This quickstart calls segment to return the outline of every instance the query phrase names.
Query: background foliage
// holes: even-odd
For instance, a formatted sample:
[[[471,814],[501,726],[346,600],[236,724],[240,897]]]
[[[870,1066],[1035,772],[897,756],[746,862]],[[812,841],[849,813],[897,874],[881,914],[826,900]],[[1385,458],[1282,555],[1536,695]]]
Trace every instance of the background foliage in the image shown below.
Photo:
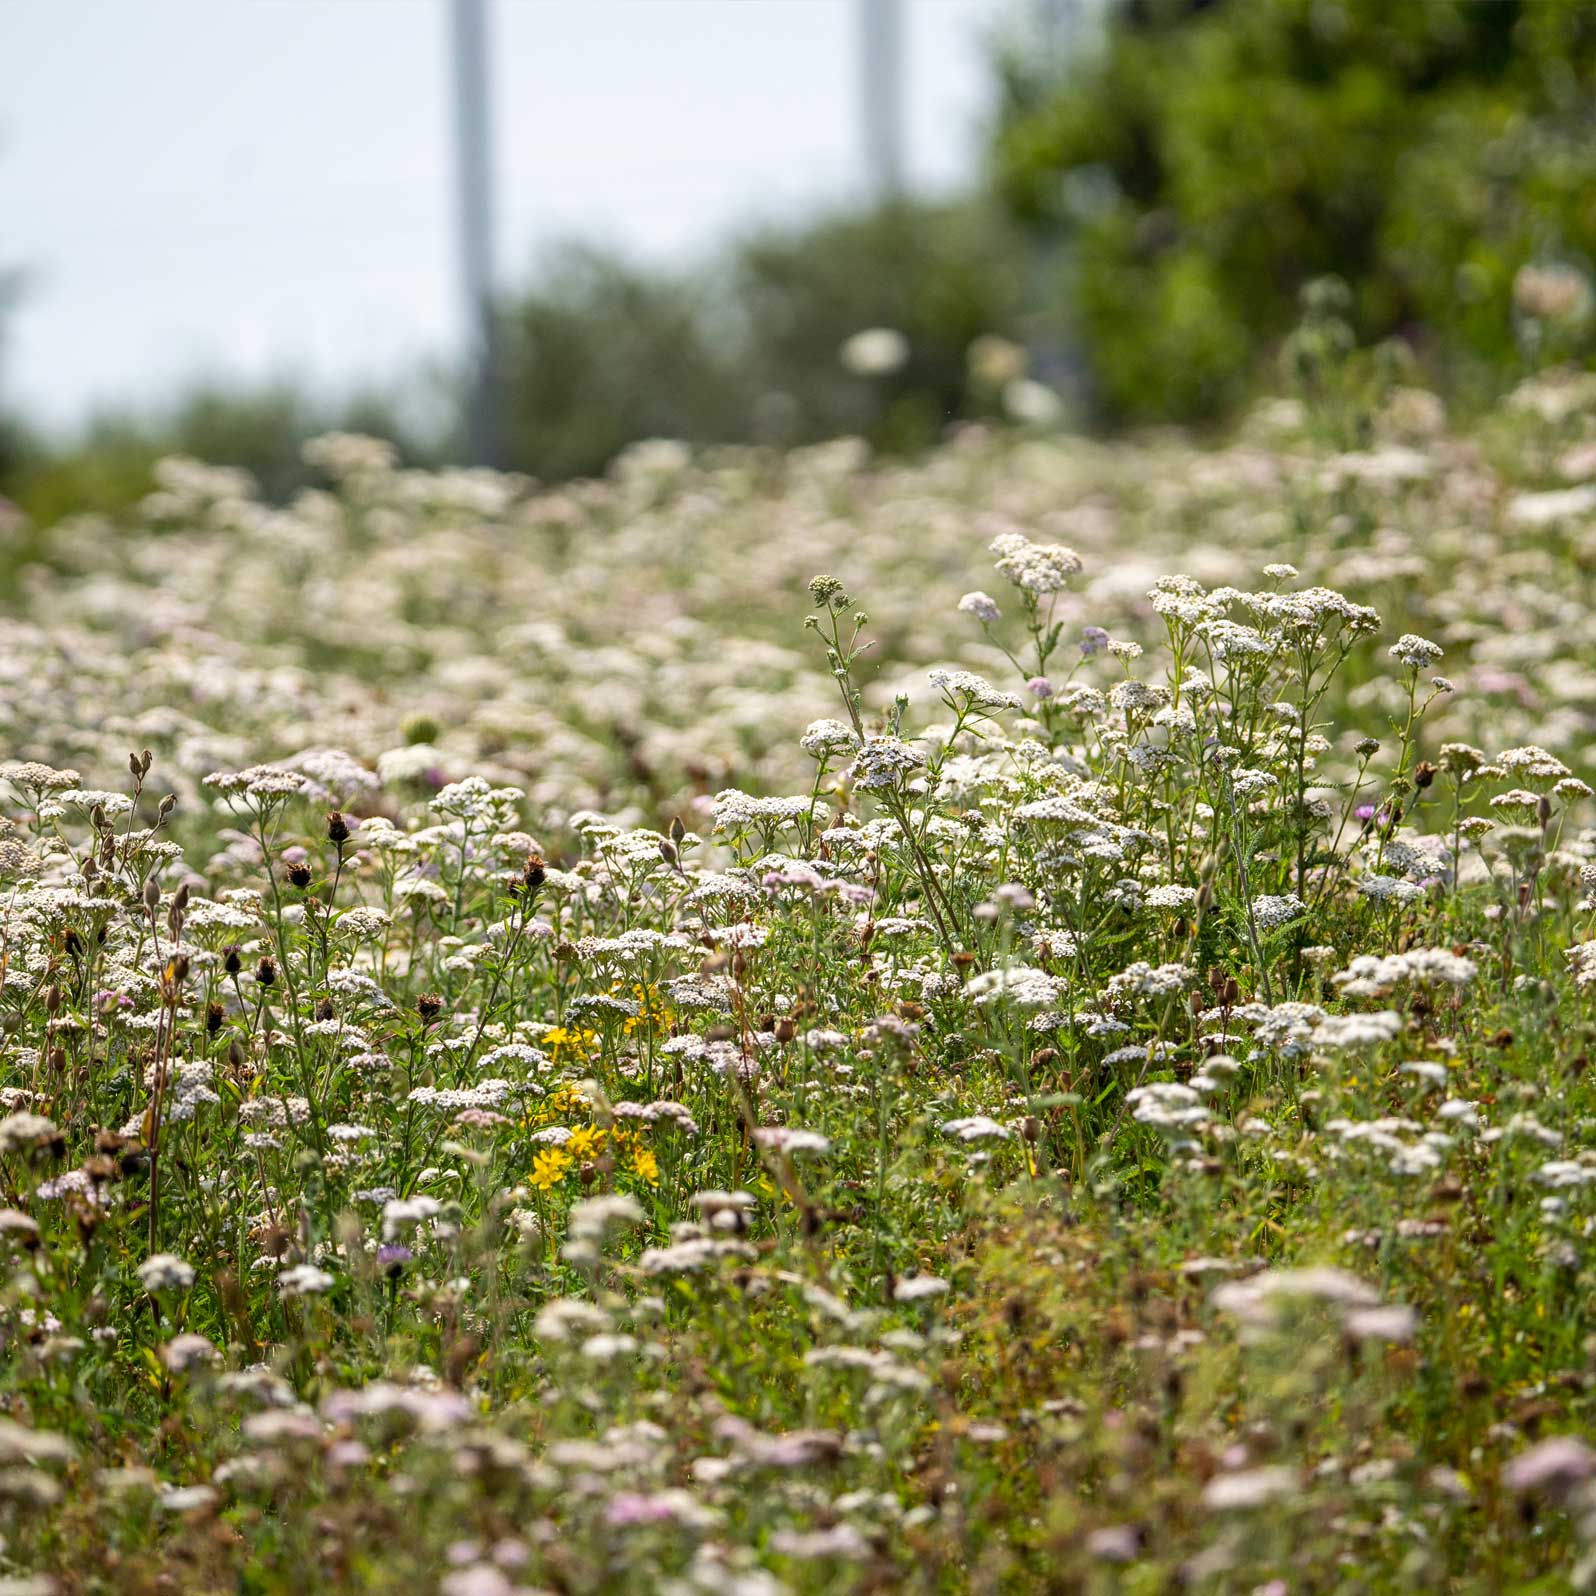
[[[1580,5],[1359,0],[1257,0],[1225,4],[1128,0],[1113,7],[1101,49],[1067,71],[1016,47],[1003,57],[1004,104],[994,146],[995,181],[1005,201],[1034,231],[1063,245],[1050,292],[1082,348],[1101,411],[1117,419],[1205,419],[1245,395],[1294,319],[1301,286],[1330,271],[1355,283],[1355,325],[1367,340],[1400,333],[1454,387],[1494,386],[1517,371],[1526,353],[1512,305],[1516,274],[1537,261],[1588,268],[1596,242],[1590,107],[1596,67],[1596,13]]]
[[[1065,391],[1067,416],[1102,425],[1220,422],[1276,379],[1276,356],[1297,319],[1304,285],[1333,272],[1351,286],[1340,320],[1366,346],[1393,340],[1447,396],[1474,408],[1536,367],[1589,355],[1593,328],[1590,268],[1596,253],[1596,149],[1590,108],[1596,88],[1596,9],[1574,4],[1454,0],[1398,5],[1368,0],[1112,0],[1095,34],[1080,30],[1069,52],[1048,46],[1023,6],[992,54],[998,89],[986,190],[955,202],[909,201],[750,232],[691,269],[648,266],[573,245],[544,257],[505,299],[504,465],[546,481],[600,474],[629,443],[660,435],[697,443],[801,443],[853,433],[890,452],[923,449],[957,420],[998,415],[1000,391],[969,360],[973,340],[995,334],[1027,346],[1034,371]],[[77,507],[116,509],[149,490],[152,461],[174,451],[247,467],[277,501],[307,482],[299,445],[329,427],[382,432],[422,465],[464,457],[456,426],[405,420],[391,394],[331,405],[281,382],[249,390],[202,386],[159,415],[103,415],[68,443],[32,435],[22,419],[0,419],[0,491],[44,524]],[[908,360],[889,374],[860,377],[837,358],[848,338],[870,327],[893,327],[907,339]],[[454,378],[432,380],[442,418],[456,414]]]

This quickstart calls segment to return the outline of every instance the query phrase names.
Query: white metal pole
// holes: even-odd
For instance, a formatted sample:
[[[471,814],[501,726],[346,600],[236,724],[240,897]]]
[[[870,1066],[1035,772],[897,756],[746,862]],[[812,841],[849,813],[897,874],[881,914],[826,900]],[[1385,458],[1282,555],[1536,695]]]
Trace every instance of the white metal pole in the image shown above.
[[[496,320],[493,233],[493,193],[487,0],[450,0],[456,134],[459,257],[468,328],[468,360],[467,439],[474,464],[501,465],[499,422],[500,377]]]
[[[902,194],[904,180],[902,110],[902,14],[900,0],[859,0],[861,113],[866,170],[876,200],[885,202]]]

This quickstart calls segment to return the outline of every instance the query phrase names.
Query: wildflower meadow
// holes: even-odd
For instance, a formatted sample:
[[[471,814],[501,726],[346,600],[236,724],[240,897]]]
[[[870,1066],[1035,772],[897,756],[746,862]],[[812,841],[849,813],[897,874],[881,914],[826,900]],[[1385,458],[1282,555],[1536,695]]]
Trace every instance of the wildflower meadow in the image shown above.
[[[1357,421],[1295,399],[1261,406],[1222,448],[1157,437],[1114,445],[971,426],[911,464],[846,440],[798,451],[636,446],[603,479],[554,488],[484,471],[414,472],[373,439],[335,434],[310,446],[325,485],[276,507],[241,472],[171,459],[136,514],[5,530],[0,679],[0,1590],[5,1596],[361,1590],[407,1596],[804,1596],[835,1592],[1554,1592],[1596,1585],[1596,794],[1596,378],[1550,370],[1463,426],[1428,391],[1392,386]]]

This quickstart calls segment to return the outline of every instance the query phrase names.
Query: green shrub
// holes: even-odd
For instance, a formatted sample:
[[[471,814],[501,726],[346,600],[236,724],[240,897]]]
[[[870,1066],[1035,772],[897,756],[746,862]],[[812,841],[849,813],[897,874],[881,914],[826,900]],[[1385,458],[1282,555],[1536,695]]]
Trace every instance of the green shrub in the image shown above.
[[[318,477],[300,453],[307,438],[335,429],[368,432],[395,438],[408,461],[435,462],[441,450],[422,428],[404,426],[392,405],[377,395],[357,396],[339,405],[317,402],[286,380],[255,388],[208,384],[190,391],[165,412],[146,417],[126,408],[108,412],[92,420],[81,435],[65,443],[52,443],[16,425],[10,448],[0,435],[0,496],[14,500],[38,525],[47,526],[71,513],[123,511],[152,490],[154,463],[168,455],[187,455],[249,471],[269,499],[280,503]]]
[[[1187,419],[1213,414],[1248,391],[1268,353],[1293,323],[1300,286],[1332,272],[1355,285],[1354,325],[1365,340],[1401,333],[1451,382],[1496,385],[1545,351],[1546,331],[1514,313],[1514,283],[1523,267],[1556,263],[1585,270],[1596,253],[1595,156],[1584,125],[1596,66],[1596,14],[1584,7],[1517,3],[1392,5],[1383,0],[1253,0],[1199,4],[1135,0],[1112,9],[1099,47],[1070,64],[1033,69],[1015,50],[1004,63],[1004,100],[993,152],[998,187],[1015,215],[1033,229],[1065,241],[1053,291],[1083,349],[1101,410],[1110,417]],[[1564,356],[1590,347],[1584,323],[1553,337]]]
[[[931,444],[950,421],[979,412],[984,402],[967,378],[969,345],[981,335],[1014,331],[1020,324],[1025,253],[1001,218],[977,205],[901,205],[754,232],[699,270],[674,272],[635,266],[593,249],[564,251],[504,308],[508,344],[503,375],[508,464],[544,479],[597,474],[628,444],[654,436],[693,442],[805,442],[856,432],[887,449],[910,450]],[[890,327],[908,339],[908,360],[891,374],[864,378],[845,369],[838,351],[851,336],[870,327]]]

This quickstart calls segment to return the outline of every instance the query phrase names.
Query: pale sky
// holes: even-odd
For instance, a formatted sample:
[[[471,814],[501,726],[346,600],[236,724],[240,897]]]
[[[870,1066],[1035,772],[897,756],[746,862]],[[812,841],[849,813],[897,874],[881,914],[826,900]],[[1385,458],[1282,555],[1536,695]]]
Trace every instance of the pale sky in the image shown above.
[[[162,399],[191,377],[300,375],[334,393],[361,379],[396,375],[457,347],[463,324],[455,259],[446,0],[0,0],[0,266],[26,269],[26,295],[0,326],[0,397],[37,425],[67,426],[102,401]],[[861,193],[856,0],[491,0],[500,280],[523,279],[539,248],[571,235],[618,244],[642,259],[692,259],[744,221],[793,215]],[[1014,0],[905,0],[906,138],[910,185],[923,192],[943,191],[976,174],[991,81],[984,41]]]

